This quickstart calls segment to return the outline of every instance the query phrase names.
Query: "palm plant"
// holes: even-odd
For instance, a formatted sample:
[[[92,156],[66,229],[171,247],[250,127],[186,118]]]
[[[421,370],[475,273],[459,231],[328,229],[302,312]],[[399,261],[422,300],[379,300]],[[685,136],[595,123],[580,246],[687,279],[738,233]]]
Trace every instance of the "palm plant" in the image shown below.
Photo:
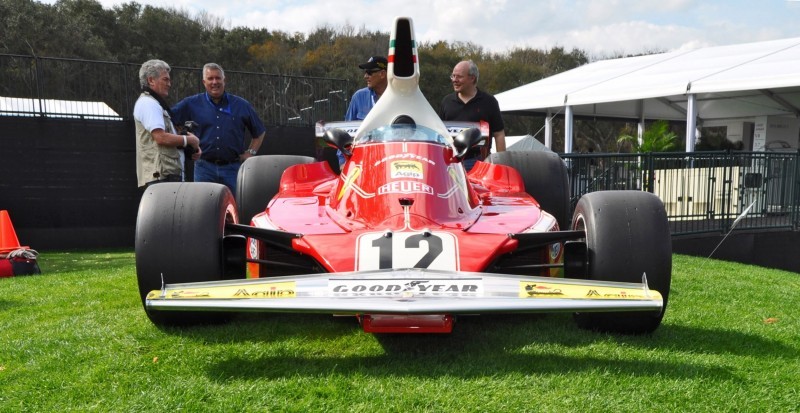
[[[677,134],[669,130],[669,122],[662,120],[658,120],[651,125],[643,134],[641,143],[636,136],[626,135],[621,135],[617,141],[619,144],[630,143],[633,152],[641,153],[656,152],[667,152],[677,147]]]

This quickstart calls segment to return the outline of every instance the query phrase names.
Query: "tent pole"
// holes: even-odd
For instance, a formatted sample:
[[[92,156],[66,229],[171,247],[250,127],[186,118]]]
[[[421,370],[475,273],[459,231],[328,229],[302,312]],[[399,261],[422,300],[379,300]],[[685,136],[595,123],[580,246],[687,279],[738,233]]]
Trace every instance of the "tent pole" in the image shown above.
[[[552,112],[548,107],[545,120],[545,145],[547,148],[552,150]]]
[[[572,153],[573,141],[573,110],[571,106],[567,105],[565,108],[565,144],[564,153],[568,154]]]
[[[687,102],[687,110],[686,133],[686,152],[694,152],[697,116],[696,99],[695,94],[689,94]]]
[[[638,105],[639,117],[639,121],[637,127],[637,140],[640,146],[642,145],[643,141],[643,137],[645,129],[644,101],[645,100],[639,100]]]

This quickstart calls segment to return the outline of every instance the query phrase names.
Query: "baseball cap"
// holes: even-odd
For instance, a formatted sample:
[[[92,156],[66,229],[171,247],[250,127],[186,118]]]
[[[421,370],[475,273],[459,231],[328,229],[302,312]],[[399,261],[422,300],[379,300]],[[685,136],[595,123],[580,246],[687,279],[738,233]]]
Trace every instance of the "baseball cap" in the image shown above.
[[[388,61],[387,61],[386,57],[380,56],[371,56],[367,62],[359,65],[360,69],[370,70],[377,69],[386,70],[388,65]]]

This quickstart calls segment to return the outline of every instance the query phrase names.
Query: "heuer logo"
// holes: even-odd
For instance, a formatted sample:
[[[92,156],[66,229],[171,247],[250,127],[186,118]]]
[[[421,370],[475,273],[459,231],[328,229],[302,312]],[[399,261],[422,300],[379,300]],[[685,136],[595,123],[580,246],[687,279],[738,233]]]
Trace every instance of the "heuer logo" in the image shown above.
[[[430,186],[420,182],[408,181],[395,181],[383,185],[378,188],[378,195],[391,194],[404,194],[419,193],[431,195],[434,193],[433,188]]]

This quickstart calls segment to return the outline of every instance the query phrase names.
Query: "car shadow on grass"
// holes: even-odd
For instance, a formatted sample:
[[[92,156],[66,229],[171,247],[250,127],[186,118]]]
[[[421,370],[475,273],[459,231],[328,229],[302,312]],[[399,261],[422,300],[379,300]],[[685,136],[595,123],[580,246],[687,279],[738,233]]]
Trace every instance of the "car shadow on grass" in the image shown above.
[[[446,376],[465,378],[476,378],[514,374],[565,374],[598,371],[606,371],[618,375],[665,377],[678,380],[699,378],[715,378],[722,381],[728,381],[737,377],[726,368],[688,361],[659,361],[633,357],[625,359],[598,354],[564,355],[552,350],[543,352],[521,352],[500,348],[476,351],[470,344],[458,351],[443,344],[440,339],[433,340],[417,337],[404,344],[409,350],[379,355],[339,357],[335,356],[297,356],[295,351],[291,354],[250,358],[237,355],[227,355],[205,367],[208,378],[222,382],[232,380],[278,380],[296,377],[309,377],[316,378],[333,374],[366,376],[382,378],[387,377],[435,378]],[[416,346],[438,346],[438,351],[409,349]]]
[[[280,342],[299,337],[303,337],[319,339],[333,339],[352,334],[360,329],[355,317],[334,317],[328,314],[267,313],[234,313],[227,320],[192,326],[154,326],[166,334],[175,334],[205,342],[217,342],[221,343],[240,342],[258,342],[265,343]]]
[[[642,376],[654,375],[676,378],[715,377],[725,381],[735,376],[727,367],[692,361],[691,354],[712,354],[745,356],[761,359],[798,356],[796,349],[766,338],[741,332],[670,325],[664,324],[652,335],[630,336],[597,333],[578,329],[567,314],[548,315],[499,315],[464,317],[458,321],[452,334],[427,334],[373,335],[381,351],[342,351],[340,355],[333,351],[320,354],[319,350],[288,349],[279,343],[269,356],[245,357],[235,353],[226,354],[206,367],[211,378],[276,379],[294,376],[319,376],[333,372],[385,376],[437,377],[444,374],[462,377],[478,377],[490,374],[521,373],[565,373],[607,369],[618,373]],[[267,345],[295,340],[299,337],[316,342],[328,340],[335,346],[340,337],[364,334],[354,319],[295,314],[270,316],[266,328],[262,319],[253,318],[235,323],[246,333],[241,335],[229,330],[224,337],[225,343],[260,341]],[[197,339],[209,341],[208,334],[198,333]],[[651,357],[654,352],[661,351],[664,357]],[[182,334],[196,335],[190,331]]]

